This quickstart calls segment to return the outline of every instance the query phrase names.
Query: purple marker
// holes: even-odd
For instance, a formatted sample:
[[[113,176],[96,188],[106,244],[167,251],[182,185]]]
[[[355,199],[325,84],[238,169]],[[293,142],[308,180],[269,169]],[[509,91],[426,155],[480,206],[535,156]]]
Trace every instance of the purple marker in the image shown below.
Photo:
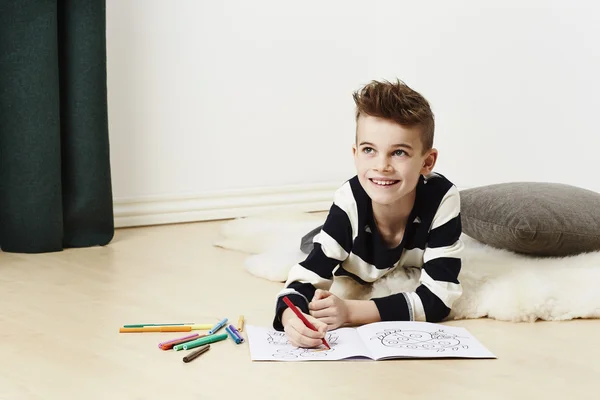
[[[244,339],[240,333],[234,326],[230,324],[229,327],[231,331],[232,331],[235,336],[237,336],[241,344],[242,343],[244,342]]]

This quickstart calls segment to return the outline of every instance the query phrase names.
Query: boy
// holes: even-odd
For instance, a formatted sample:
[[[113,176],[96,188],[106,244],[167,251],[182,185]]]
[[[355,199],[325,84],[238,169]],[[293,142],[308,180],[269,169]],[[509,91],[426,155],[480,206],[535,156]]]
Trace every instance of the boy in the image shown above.
[[[313,239],[313,248],[305,260],[292,267],[284,289],[279,293],[273,327],[285,331],[290,342],[297,347],[314,347],[319,345],[327,330],[346,325],[358,325],[385,320],[409,320],[439,322],[448,316],[453,304],[463,293],[458,278],[461,267],[462,248],[459,192],[453,184],[440,174],[432,173],[438,154],[433,147],[434,117],[427,100],[399,80],[395,83],[373,81],[352,95],[356,104],[356,138],[352,148],[357,174],[338,189],[323,227]],[[328,291],[335,277],[336,281],[352,280],[361,284],[371,284],[396,268],[416,267],[421,269],[420,286],[413,292],[404,292],[367,300],[343,300]],[[286,295],[306,316],[319,331],[311,331],[282,301]]]

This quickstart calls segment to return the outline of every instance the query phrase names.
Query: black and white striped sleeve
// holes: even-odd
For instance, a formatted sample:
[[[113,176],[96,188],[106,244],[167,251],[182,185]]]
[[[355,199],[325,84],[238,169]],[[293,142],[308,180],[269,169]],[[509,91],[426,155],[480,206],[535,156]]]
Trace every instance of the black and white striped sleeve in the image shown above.
[[[355,205],[347,182],[344,187],[337,191],[325,222],[321,230],[315,237],[313,241],[314,247],[305,260],[293,266],[290,270],[283,290],[279,292],[276,303],[275,317],[273,323],[274,329],[282,330],[281,315],[287,306],[283,301],[283,296],[288,296],[291,302],[305,313],[309,313],[308,305],[317,289],[329,290],[333,282],[333,272],[336,267],[348,258],[352,248],[353,232],[351,219],[356,216]]]
[[[454,303],[462,294],[462,288],[458,278],[462,262],[461,258],[464,246],[460,238],[462,229],[460,214],[460,201],[459,192],[455,186],[451,186],[443,197],[433,218],[423,256],[423,262],[420,279],[420,284],[414,292],[405,292],[374,300],[378,307],[382,320],[411,320],[433,322],[439,322],[448,316]]]

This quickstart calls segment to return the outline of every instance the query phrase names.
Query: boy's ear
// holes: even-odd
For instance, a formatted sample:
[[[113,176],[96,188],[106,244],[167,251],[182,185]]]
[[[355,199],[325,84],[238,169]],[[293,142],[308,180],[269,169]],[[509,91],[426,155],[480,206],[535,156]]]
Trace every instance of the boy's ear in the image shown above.
[[[433,148],[432,149],[428,151],[424,159],[423,165],[420,171],[421,175],[428,175],[432,171],[434,167],[438,157],[438,153],[437,149]]]
[[[352,148],[352,153],[354,157],[355,155],[356,157],[357,149],[356,143],[353,143]]]

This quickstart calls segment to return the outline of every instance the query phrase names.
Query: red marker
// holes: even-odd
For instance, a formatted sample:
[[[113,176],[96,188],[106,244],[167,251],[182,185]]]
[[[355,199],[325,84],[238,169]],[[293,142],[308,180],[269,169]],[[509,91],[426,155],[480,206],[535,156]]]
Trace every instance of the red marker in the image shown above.
[[[284,296],[283,300],[288,306],[298,317],[306,326],[314,331],[318,330],[310,323],[296,306],[289,300],[287,296]],[[331,349],[327,342],[326,342],[325,338],[321,338],[323,343],[327,348],[327,349]]]

